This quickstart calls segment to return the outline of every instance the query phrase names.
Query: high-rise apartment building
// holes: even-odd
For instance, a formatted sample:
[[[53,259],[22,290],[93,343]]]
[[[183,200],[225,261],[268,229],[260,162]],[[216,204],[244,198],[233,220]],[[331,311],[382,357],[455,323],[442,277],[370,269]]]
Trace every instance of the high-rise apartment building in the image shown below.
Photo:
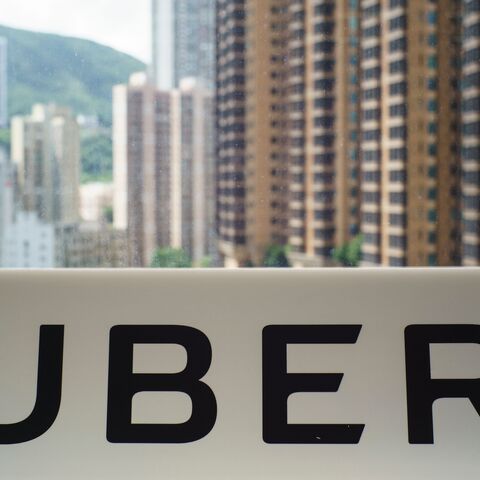
[[[271,244],[286,244],[288,230],[286,217],[287,201],[284,193],[288,187],[287,180],[287,155],[284,134],[286,126],[286,111],[283,98],[286,94],[286,75],[288,66],[285,61],[287,1],[274,0],[260,2],[247,0],[243,2],[217,1],[217,8],[217,222],[221,253],[226,266],[240,266],[252,263],[261,264],[266,248]]]
[[[215,223],[215,139],[212,121],[205,121],[214,117],[214,103],[213,92],[203,86],[194,79],[184,79],[174,94],[174,110],[172,114],[172,157],[171,162],[172,181],[171,185],[172,203],[172,235],[171,242],[173,246],[183,249],[196,265],[207,257],[214,261],[217,257],[217,247]]]
[[[460,137],[459,128],[459,2],[455,0],[440,0],[436,2],[420,0],[414,2],[363,0],[361,4],[362,51],[361,78],[361,139],[363,260],[366,265],[417,266],[453,265],[459,262],[460,213],[459,208]]]
[[[174,16],[175,0],[152,0],[151,5],[152,31],[152,70],[151,74],[153,83],[159,90],[168,90],[174,87]]]
[[[168,144],[158,143],[156,148],[169,151],[169,176],[170,180],[169,203],[170,212],[168,245],[181,248],[197,263],[207,256],[216,260],[215,207],[215,127],[214,104],[215,66],[215,0],[152,0],[153,17],[154,85],[170,95],[169,130]],[[156,142],[163,142],[158,136]]]
[[[184,79],[179,89],[165,92],[148,83],[144,74],[132,75],[129,85],[120,85],[114,88],[114,134],[114,225],[117,230],[127,230],[129,265],[137,267],[148,266],[156,249],[166,247],[182,248],[197,265],[206,257],[216,260],[217,254],[215,222],[215,140],[212,122],[205,120],[213,117],[214,101],[212,92],[193,79]]]
[[[213,89],[215,81],[215,0],[152,0],[152,41],[153,63],[152,67],[153,82],[160,90],[167,90],[178,87],[182,79],[193,77],[200,79],[207,88]]]
[[[217,0],[216,8],[217,22],[217,69],[216,87],[217,131],[217,227],[219,239],[219,249],[227,267],[242,265],[249,261],[246,238],[246,203],[245,170],[246,145],[245,60],[246,40],[245,33],[246,1]]]
[[[128,262],[130,266],[136,267],[149,266],[156,248],[170,246],[171,198],[170,170],[171,166],[171,110],[172,96],[170,92],[159,91],[148,82],[145,73],[133,74],[128,85],[119,85],[114,88],[113,121],[114,175],[114,225],[118,230],[126,229],[128,240]]]
[[[215,0],[176,0],[174,8],[175,23],[174,32],[174,86],[179,87],[182,79],[194,77],[200,80],[206,88],[213,90],[215,83]]]
[[[31,115],[22,117],[18,116],[12,119],[12,160],[16,170],[21,209],[36,212],[40,220],[47,223],[76,223],[79,218],[80,151],[80,136],[77,122],[69,109],[52,105],[34,105]]]
[[[217,40],[218,220],[221,250],[228,265],[260,264],[267,245],[290,243],[293,265],[317,266],[330,264],[334,248],[351,240],[358,232],[359,219],[358,202],[358,134],[359,8],[355,1],[275,1],[247,2],[217,1]]]
[[[286,61],[286,52],[287,32],[285,27],[288,16],[288,1],[278,0],[259,2],[248,0],[246,4],[246,17],[245,38],[246,42],[245,61],[245,170],[244,174],[245,188],[245,224],[246,248],[249,261],[256,265],[261,265],[266,249],[273,244],[282,245],[286,244],[288,234],[287,199],[284,193],[288,188],[288,159],[286,149],[287,145],[284,133],[287,126],[287,113],[284,107],[284,99],[287,94],[287,82],[288,65]]]
[[[463,233],[463,264],[467,266],[478,266],[480,262],[480,0],[463,0],[462,5],[462,81],[461,88],[462,110],[462,163],[463,167],[462,176]]]
[[[262,2],[217,0],[218,222],[221,249],[228,264],[258,263],[267,243],[289,243],[291,261],[296,266],[330,266],[334,250],[352,241],[360,233],[363,238],[363,264],[368,265],[401,266],[455,265],[461,262],[462,211],[461,192],[462,155],[460,147],[463,141],[463,263],[474,264],[478,255],[478,1],[449,0],[429,1],[382,0],[290,1],[273,0]]]
[[[359,2],[341,1],[317,1],[289,2],[288,81],[288,135],[290,174],[289,211],[291,256],[292,264],[300,266],[327,266],[331,264],[334,249],[352,240],[358,232],[359,217],[358,206],[358,169],[359,87],[358,83],[359,63]]]
[[[0,37],[0,128],[4,128],[8,126],[8,61],[7,53],[8,47],[8,43],[6,38]]]

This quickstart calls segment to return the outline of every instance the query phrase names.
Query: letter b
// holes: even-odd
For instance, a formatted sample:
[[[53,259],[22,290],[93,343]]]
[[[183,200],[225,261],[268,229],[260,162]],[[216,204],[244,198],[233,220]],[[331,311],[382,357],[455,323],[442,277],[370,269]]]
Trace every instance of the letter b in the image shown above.
[[[117,326],[112,328],[110,335],[109,384],[107,422],[107,440],[112,443],[187,443],[196,441],[204,437],[212,430],[216,420],[217,406],[215,397],[211,389],[199,380],[208,372],[211,362],[212,352],[209,340],[202,332],[189,326]],[[190,396],[192,403],[192,414],[190,419],[182,424],[132,424],[132,398],[137,392],[182,392]],[[180,344],[187,350],[187,367],[178,374],[133,374],[133,344]]]

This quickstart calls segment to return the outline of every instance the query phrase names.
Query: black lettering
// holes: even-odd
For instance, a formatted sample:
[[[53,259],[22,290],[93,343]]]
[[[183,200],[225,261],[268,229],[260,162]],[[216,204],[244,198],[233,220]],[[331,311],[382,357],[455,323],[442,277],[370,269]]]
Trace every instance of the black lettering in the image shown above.
[[[266,443],[275,444],[355,444],[359,442],[365,425],[355,424],[347,424],[343,425],[335,424],[287,424],[288,410],[287,406],[289,395],[298,392],[337,392],[344,374],[287,374],[287,344],[355,344],[362,326],[354,325],[308,325],[306,326],[268,326],[263,331],[263,438]]]
[[[36,401],[32,413],[23,421],[13,424],[6,424],[0,425],[0,444],[16,444],[28,442],[39,437],[49,430],[57,418],[61,402],[63,358],[64,326],[50,325],[40,327]]]
[[[215,397],[211,389],[200,380],[208,371],[211,365],[212,353],[210,342],[202,332],[193,328],[182,326],[117,326],[112,328],[110,336],[109,383],[108,391],[107,440],[112,443],[187,443],[196,441],[206,436],[213,428],[216,420],[217,406]],[[131,424],[132,406],[132,398],[136,393],[149,391],[162,392],[182,392],[190,396],[193,405],[191,418],[183,424]],[[183,372],[176,374],[133,374],[133,344],[181,344],[187,351],[187,365]]]
[[[480,325],[413,325],[406,328],[405,333],[406,365],[408,413],[409,444],[434,444],[433,417],[432,407],[435,401],[442,398],[469,398],[480,416],[480,379],[431,379],[430,344],[469,343],[480,343]]]

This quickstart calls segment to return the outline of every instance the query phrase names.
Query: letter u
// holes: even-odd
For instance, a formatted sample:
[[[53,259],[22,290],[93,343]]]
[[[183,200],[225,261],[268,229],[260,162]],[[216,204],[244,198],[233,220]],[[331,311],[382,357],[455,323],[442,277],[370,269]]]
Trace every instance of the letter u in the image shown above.
[[[54,325],[40,326],[38,368],[36,401],[32,412],[27,418],[20,422],[12,424],[0,424],[0,444],[16,444],[28,442],[41,436],[52,426],[58,414],[61,402],[64,336],[64,326]]]

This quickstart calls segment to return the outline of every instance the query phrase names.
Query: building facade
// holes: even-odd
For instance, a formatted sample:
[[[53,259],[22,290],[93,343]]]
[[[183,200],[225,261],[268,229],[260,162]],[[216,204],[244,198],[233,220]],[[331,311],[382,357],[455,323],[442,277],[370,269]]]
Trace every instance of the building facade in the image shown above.
[[[13,171],[6,153],[0,146],[0,266],[3,265],[3,257],[4,237],[6,231],[13,221],[13,216],[14,212],[13,208],[14,204],[14,184]]]
[[[244,173],[245,189],[245,225],[246,249],[249,261],[255,265],[261,265],[266,251],[270,245],[285,245],[288,239],[287,199],[285,193],[288,188],[288,157],[286,149],[288,145],[285,133],[287,126],[287,113],[284,103],[284,98],[288,93],[287,82],[288,66],[285,47],[288,33],[285,27],[288,16],[288,1],[275,1],[257,2],[248,0],[246,4],[246,28],[245,36],[247,48],[245,54],[245,169]]]
[[[38,269],[53,268],[56,266],[55,257],[55,228],[53,224],[43,222],[35,211],[21,211],[16,213],[15,221],[7,226],[4,234],[3,243],[3,250],[2,267],[16,269],[20,268],[31,269]]]
[[[478,266],[480,262],[480,0],[463,0],[462,5],[462,82],[461,86],[462,128],[462,196],[463,227],[462,248],[463,265],[468,266]]]
[[[179,87],[182,79],[193,77],[198,78],[206,88],[213,89],[215,82],[215,0],[152,0],[152,51],[153,58],[152,67],[153,83],[161,90],[168,90]]]
[[[80,212],[82,220],[88,222],[109,222],[113,221],[113,206],[114,186],[110,183],[90,183],[80,186]]]
[[[173,246],[183,249],[196,265],[200,264],[202,260],[208,257],[214,262],[217,257],[217,246],[215,226],[215,142],[213,124],[207,120],[214,117],[214,105],[213,92],[203,86],[194,79],[184,79],[175,95],[176,103],[175,114],[172,120],[174,127],[172,144],[176,145],[172,159],[172,235],[171,242]]]
[[[363,260],[366,265],[403,266],[445,266],[458,264],[460,228],[459,201],[460,144],[459,125],[459,41],[458,2],[454,0],[402,2],[382,2],[363,0],[362,5],[362,67],[361,71],[362,123],[361,135]]]
[[[174,87],[174,51],[175,47],[174,42],[174,18],[175,0],[152,0],[151,5],[152,31],[152,52],[151,79],[153,84],[160,90],[168,90]]]
[[[373,266],[451,266],[462,263],[471,265],[478,263],[478,165],[479,160],[478,101],[478,0],[405,1],[401,0],[321,1],[307,0],[289,1],[273,0],[262,2],[217,0],[217,75],[218,227],[221,249],[227,265],[259,264],[267,243],[289,244],[291,263],[295,266],[326,266],[334,264],[334,252],[361,236],[363,265]]]
[[[353,239],[359,230],[358,190],[359,146],[358,135],[359,7],[357,3],[345,1],[329,2],[271,0],[264,2],[247,1],[243,2],[217,1],[217,113],[218,145],[218,225],[221,249],[227,265],[260,264],[269,245],[291,245],[291,262],[296,266],[320,266],[332,264],[333,249]]]
[[[174,42],[174,85],[179,88],[182,79],[194,77],[206,88],[213,90],[215,83],[215,0],[176,0],[174,10],[175,19]]]
[[[289,200],[289,243],[292,249],[291,260],[294,266],[331,266],[334,249],[352,240],[358,233],[359,216],[358,167],[358,136],[359,120],[358,116],[359,28],[359,2],[342,1],[310,2],[289,2],[288,79],[288,135],[290,175]]]
[[[216,75],[216,99],[217,163],[217,228],[219,240],[219,248],[226,267],[244,266],[249,260],[246,237],[246,190],[245,181],[246,143],[245,135],[246,131],[245,53],[246,49],[245,23],[246,13],[246,1],[242,0],[234,2],[227,0],[217,0],[216,9],[217,20]]]
[[[125,230],[118,230],[109,225],[99,222],[85,222],[79,224],[57,227],[55,234],[56,238],[55,251],[55,266],[61,268],[124,268],[128,266],[127,259],[127,238]]]
[[[0,37],[0,128],[6,128],[8,125],[8,43],[6,38]]]
[[[16,169],[18,192],[20,199],[20,208],[26,211],[36,212],[42,222],[72,224],[79,220],[80,151],[80,136],[77,122],[69,109],[52,105],[34,105],[31,115],[23,117],[16,116],[12,120],[11,149],[12,161]]]
[[[148,82],[145,74],[134,74],[131,79],[129,85],[119,85],[114,88],[113,124],[114,174],[114,225],[119,230],[127,229],[128,249],[128,265],[135,267],[148,266],[156,249],[170,246],[171,204],[171,158],[172,154],[171,141],[171,109],[172,97],[171,92],[160,91]]]

